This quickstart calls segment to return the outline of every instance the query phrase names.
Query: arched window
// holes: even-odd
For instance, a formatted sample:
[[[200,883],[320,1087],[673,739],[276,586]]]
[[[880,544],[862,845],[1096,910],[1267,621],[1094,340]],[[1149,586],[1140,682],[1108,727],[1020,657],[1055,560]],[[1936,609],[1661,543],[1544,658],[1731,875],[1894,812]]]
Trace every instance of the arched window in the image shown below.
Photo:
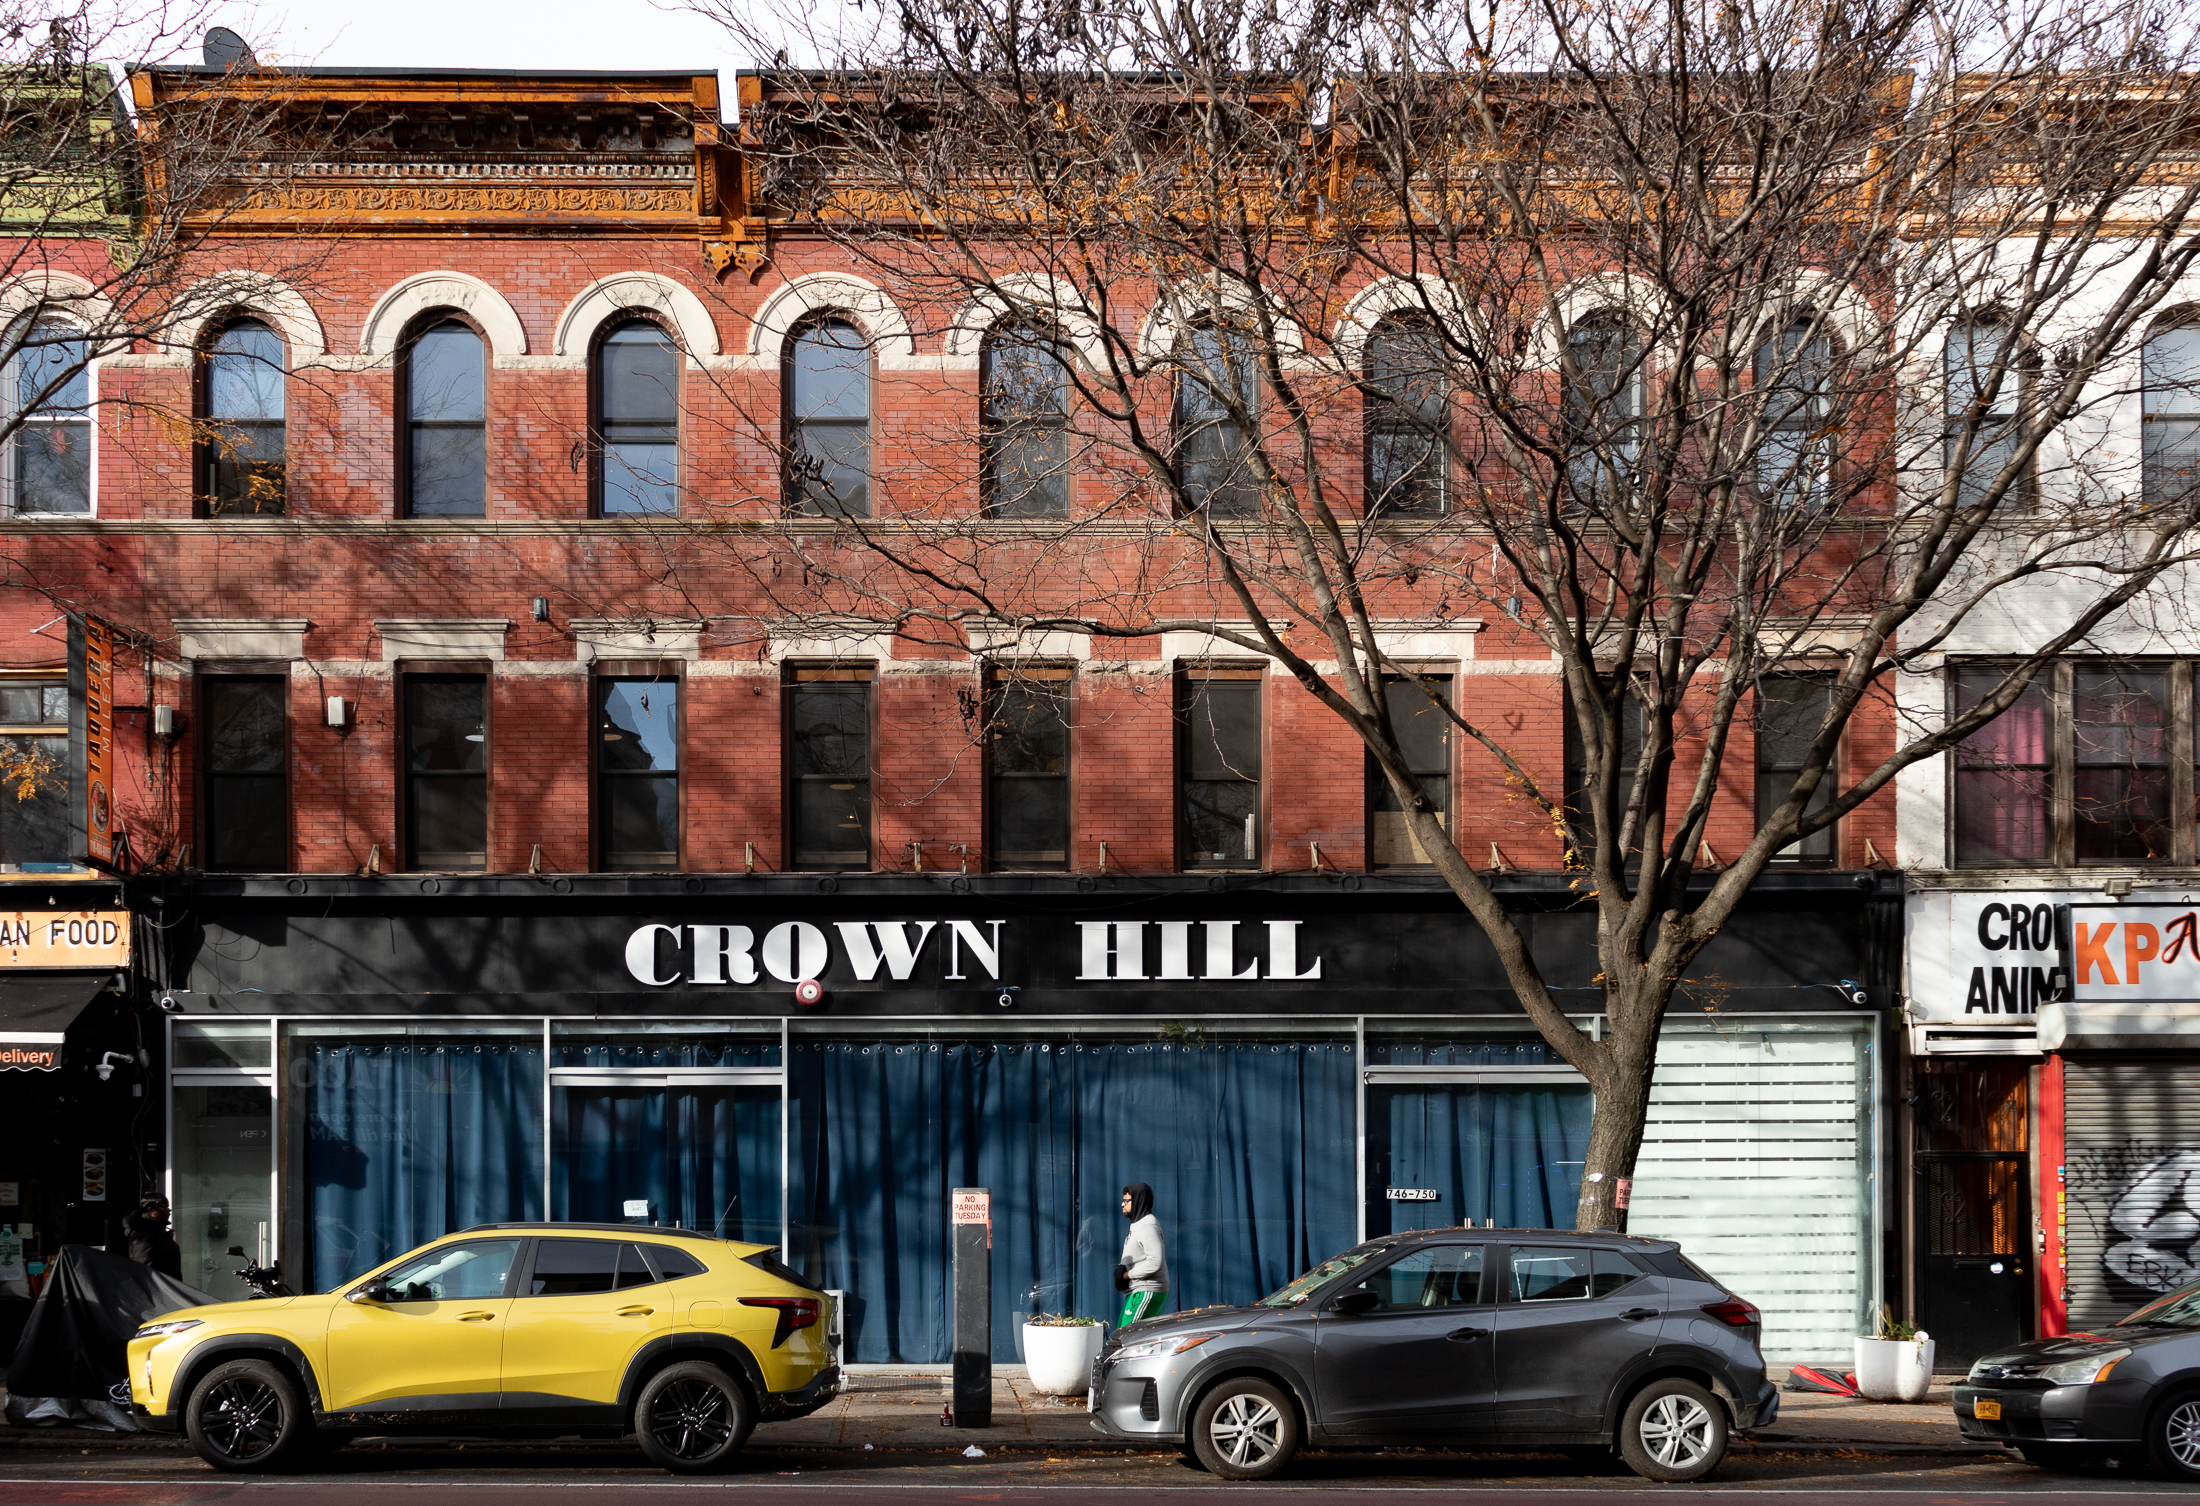
[[[2200,480],[2200,323],[2189,320],[2160,326],[2148,337],[2143,352],[2143,490],[2147,502],[2161,502],[2175,499]]]
[[[982,362],[982,407],[984,458],[983,493],[985,509],[992,516],[1023,518],[1068,516],[1070,495],[1068,414],[1070,382],[1055,339],[1047,331],[1027,324],[993,329],[985,343]]]
[[[470,325],[451,317],[424,327],[405,344],[402,357],[404,469],[408,515],[416,517],[465,517],[486,515],[486,367],[484,338]]]
[[[1195,328],[1180,343],[1173,418],[1173,428],[1180,479],[1193,507],[1206,507],[1217,517],[1257,517],[1261,494],[1250,464],[1251,436],[1238,414],[1250,421],[1257,416],[1259,386],[1252,341],[1242,332],[1209,325]],[[1238,413],[1231,411],[1234,392]]]
[[[90,418],[89,343],[75,326],[43,319],[24,335],[5,389],[21,421],[8,451],[7,488],[11,511],[20,514],[86,514],[91,511],[92,443]]]
[[[788,345],[786,381],[790,429],[788,492],[793,511],[816,516],[871,516],[871,358],[867,340],[851,323],[828,317],[803,327]]]
[[[677,513],[680,353],[662,327],[645,320],[633,320],[612,330],[600,343],[596,356],[595,389],[598,509],[601,516]]]
[[[1594,313],[1574,323],[1567,332],[1566,364],[1562,373],[1564,443],[1574,500],[1583,504],[1613,501],[1639,477],[1644,437],[1646,402],[1645,345],[1639,328],[1622,313],[1607,310]]]
[[[286,508],[284,343],[270,327],[256,320],[237,320],[221,330],[202,355],[200,447],[201,487],[207,513],[278,514]]]
[[[1759,396],[1762,427],[1754,466],[1761,499],[1773,506],[1795,508],[1820,506],[1829,501],[1833,446],[1828,424],[1832,409],[1833,343],[1823,334],[1813,334],[1812,319],[1800,316],[1759,344],[1755,362],[1754,383]]]
[[[1971,434],[1959,484],[1959,500],[1964,507],[1978,503],[2016,455],[2027,372],[2017,360],[2004,360],[2011,333],[2005,322],[1979,318],[1952,328],[1944,348],[1945,414],[1944,465],[1955,467],[1958,448],[1971,422],[1971,408],[1984,399],[1984,410]],[[2028,492],[2028,477],[2021,477],[2008,495],[2019,500]]]
[[[1425,318],[1409,315],[1391,315],[1380,321],[1368,340],[1365,357],[1366,491],[1368,515],[1410,518],[1441,516],[1447,509],[1449,458],[1446,440],[1450,414],[1450,390],[1440,338]]]

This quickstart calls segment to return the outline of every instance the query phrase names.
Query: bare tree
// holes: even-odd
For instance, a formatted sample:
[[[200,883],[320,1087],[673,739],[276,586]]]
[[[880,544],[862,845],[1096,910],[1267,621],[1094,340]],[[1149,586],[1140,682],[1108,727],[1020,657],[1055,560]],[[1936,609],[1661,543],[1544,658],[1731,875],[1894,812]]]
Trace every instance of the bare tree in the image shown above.
[[[1125,639],[1189,630],[1270,658],[1364,740],[1412,834],[1495,951],[1528,1017],[1597,1093],[1577,1224],[1623,1226],[1666,1011],[1687,970],[1780,852],[1818,835],[2009,708],[2041,668],[2192,558],[2191,459],[2102,440],[2139,388],[2200,375],[2141,370],[2140,345],[2189,293],[2197,186],[2180,165],[2200,122],[2200,91],[2175,13],[2142,0],[2083,9],[1996,0],[1689,0],[1651,11],[1533,1],[1515,11],[1205,0],[1170,6],[905,2],[863,35],[816,33],[800,14],[720,13],[757,56],[801,52],[835,67],[772,72],[743,126],[754,194],[784,241],[821,238],[936,338],[986,318],[1023,356],[995,363],[982,414],[901,469],[852,477],[814,444],[786,449],[787,507],[816,521],[694,533],[666,556],[744,575],[757,617],[884,625],[984,648],[1061,630]],[[1398,625],[1472,616],[1517,623],[1555,662],[1581,761],[1568,789],[1473,706],[1428,699],[1557,835],[1595,917],[1604,1035],[1574,1025],[1493,886],[1449,836],[1403,748],[1390,682],[1427,683],[1395,648]],[[1931,725],[1899,723],[1897,682],[1936,669],[1950,632],[2044,578],[2074,604],[1989,691]],[[1754,735],[1790,751],[1744,851],[1708,854],[1706,823]],[[1809,698],[1768,695],[1768,675],[1813,671]],[[1886,735],[1844,769],[1843,734],[1870,725]]]

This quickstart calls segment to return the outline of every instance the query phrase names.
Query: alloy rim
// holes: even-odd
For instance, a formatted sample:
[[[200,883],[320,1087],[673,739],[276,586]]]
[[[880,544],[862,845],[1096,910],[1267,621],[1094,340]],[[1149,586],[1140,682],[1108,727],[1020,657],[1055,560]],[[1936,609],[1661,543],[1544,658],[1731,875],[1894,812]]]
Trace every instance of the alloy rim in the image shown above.
[[[1281,1447],[1283,1422],[1281,1411],[1266,1398],[1253,1394],[1237,1394],[1229,1397],[1217,1408],[1210,1421],[1209,1434],[1218,1455],[1230,1465],[1241,1468],[1258,1466],[1276,1455]]]
[[[201,1430],[208,1443],[225,1457],[247,1462],[265,1456],[278,1443],[281,1432],[281,1400],[273,1388],[261,1382],[243,1378],[233,1378],[217,1384],[208,1395],[201,1412]]]
[[[1668,1395],[1655,1400],[1644,1414],[1639,1429],[1642,1444],[1653,1460],[1666,1468],[1681,1469],[1691,1467],[1706,1457],[1711,1450],[1713,1420],[1708,1409],[1692,1398],[1682,1395]]]
[[[705,1459],[724,1449],[734,1432],[731,1402],[720,1387],[700,1380],[688,1379],[674,1382],[658,1394],[651,1405],[650,1426],[653,1437],[668,1453],[683,1459]]]
[[[2200,1401],[2187,1401],[2173,1409],[2166,1420],[2165,1432],[2168,1450],[2179,1465],[2187,1471],[2200,1472]]]

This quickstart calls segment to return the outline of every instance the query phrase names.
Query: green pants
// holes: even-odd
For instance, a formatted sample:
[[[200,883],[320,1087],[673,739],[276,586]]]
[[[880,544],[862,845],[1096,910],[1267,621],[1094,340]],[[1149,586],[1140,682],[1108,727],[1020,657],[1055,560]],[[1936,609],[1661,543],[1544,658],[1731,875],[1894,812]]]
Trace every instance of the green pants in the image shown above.
[[[1160,1306],[1166,1293],[1133,1290],[1125,1295],[1119,1318],[1118,1329],[1125,1328],[1151,1314]]]

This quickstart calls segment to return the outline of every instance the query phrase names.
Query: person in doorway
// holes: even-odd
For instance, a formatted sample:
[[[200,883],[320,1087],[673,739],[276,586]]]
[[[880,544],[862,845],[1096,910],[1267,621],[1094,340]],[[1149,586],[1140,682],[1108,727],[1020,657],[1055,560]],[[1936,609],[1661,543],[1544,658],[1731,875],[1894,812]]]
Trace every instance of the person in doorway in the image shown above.
[[[1123,1329],[1155,1312],[1170,1289],[1164,1242],[1160,1226],[1152,1211],[1153,1195],[1149,1185],[1135,1182],[1124,1187],[1120,1206],[1129,1226],[1117,1272],[1117,1285],[1125,1294],[1117,1326]]]
[[[144,1200],[126,1221],[124,1229],[129,1259],[180,1280],[180,1248],[170,1229],[170,1206],[166,1199],[155,1197]]]

